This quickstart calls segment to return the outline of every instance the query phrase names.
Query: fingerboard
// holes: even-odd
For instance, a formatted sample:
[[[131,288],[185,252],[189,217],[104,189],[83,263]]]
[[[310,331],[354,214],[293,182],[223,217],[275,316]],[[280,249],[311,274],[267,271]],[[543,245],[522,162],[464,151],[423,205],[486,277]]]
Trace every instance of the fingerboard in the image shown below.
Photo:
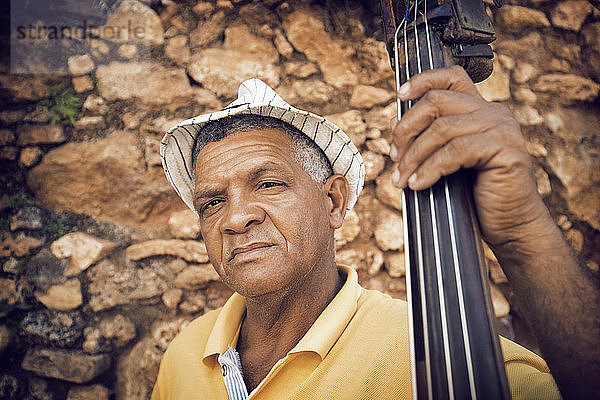
[[[409,306],[413,399],[510,399],[505,368],[494,323],[494,315],[490,299],[489,287],[468,172],[460,171],[451,175],[443,177],[429,189],[418,191],[405,189],[402,194],[407,291]],[[396,32],[396,77],[398,86],[412,76],[427,69],[446,67],[445,49],[435,24],[427,20],[426,2],[420,2],[411,11],[413,23],[405,19]],[[399,117],[411,108],[414,102],[398,102]]]

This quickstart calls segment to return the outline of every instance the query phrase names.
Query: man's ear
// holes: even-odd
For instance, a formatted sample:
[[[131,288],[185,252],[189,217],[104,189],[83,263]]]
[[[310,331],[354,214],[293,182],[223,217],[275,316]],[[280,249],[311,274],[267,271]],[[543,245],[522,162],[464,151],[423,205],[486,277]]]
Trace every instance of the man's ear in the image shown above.
[[[323,188],[324,192],[328,198],[328,213],[330,225],[333,229],[339,228],[342,224],[346,213],[346,209],[348,202],[348,183],[345,177],[340,174],[334,174],[326,180]]]

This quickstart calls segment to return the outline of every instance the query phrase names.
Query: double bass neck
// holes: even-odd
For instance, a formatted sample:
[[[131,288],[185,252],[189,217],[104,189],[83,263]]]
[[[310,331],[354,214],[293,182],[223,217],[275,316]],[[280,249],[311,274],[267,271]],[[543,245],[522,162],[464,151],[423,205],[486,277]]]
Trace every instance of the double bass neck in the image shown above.
[[[402,192],[407,290],[409,306],[413,399],[510,399],[503,357],[495,328],[486,270],[468,171],[460,171],[443,177],[430,188],[418,191],[406,189]],[[441,40],[445,29],[440,23],[446,23],[452,14],[448,10],[449,4],[442,5],[446,9],[426,9],[426,2],[422,1],[411,8],[395,32],[394,58],[397,86],[416,74],[428,69],[445,67],[454,63],[453,49]],[[398,102],[398,119],[413,106],[414,102]]]

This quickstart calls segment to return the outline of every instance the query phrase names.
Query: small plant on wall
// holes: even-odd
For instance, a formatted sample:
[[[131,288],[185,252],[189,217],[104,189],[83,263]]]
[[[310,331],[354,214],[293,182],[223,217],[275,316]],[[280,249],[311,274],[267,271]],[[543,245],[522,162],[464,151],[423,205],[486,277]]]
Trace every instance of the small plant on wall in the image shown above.
[[[60,124],[73,126],[80,116],[81,107],[83,103],[81,99],[75,95],[73,88],[63,88],[59,89],[50,89],[50,96],[42,101],[40,104],[49,108],[51,124],[61,123]]]

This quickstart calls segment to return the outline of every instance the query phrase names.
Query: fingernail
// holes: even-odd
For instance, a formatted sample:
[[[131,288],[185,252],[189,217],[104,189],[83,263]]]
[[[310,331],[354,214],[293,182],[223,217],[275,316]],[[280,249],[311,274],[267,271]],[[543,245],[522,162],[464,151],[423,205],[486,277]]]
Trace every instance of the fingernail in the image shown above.
[[[398,170],[397,169],[393,171],[392,176],[392,180],[393,184],[398,185],[399,185],[400,181],[400,174]]]
[[[417,177],[416,173],[414,173],[409,177],[408,181],[408,185],[412,187],[417,181]]]
[[[392,144],[391,147],[390,153],[390,157],[393,161],[397,161],[398,153],[398,152],[395,145]]]
[[[400,98],[402,98],[406,97],[409,93],[410,89],[410,85],[409,82],[406,82],[399,88],[397,92],[397,96]]]

